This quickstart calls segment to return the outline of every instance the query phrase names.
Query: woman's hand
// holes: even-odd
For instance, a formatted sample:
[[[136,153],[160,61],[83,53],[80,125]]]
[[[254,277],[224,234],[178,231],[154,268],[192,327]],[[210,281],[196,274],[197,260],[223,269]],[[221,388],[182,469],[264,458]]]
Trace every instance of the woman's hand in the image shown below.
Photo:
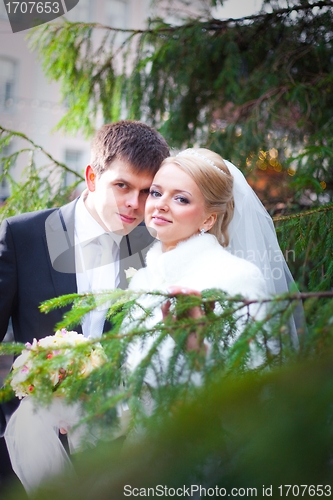
[[[185,295],[193,295],[197,296],[201,298],[201,293],[196,290],[188,288],[176,286],[168,287],[168,291],[170,298],[172,298],[180,294]],[[206,353],[207,346],[203,346],[202,341],[200,341],[196,332],[193,332],[189,334],[187,341],[187,350],[190,351],[194,350],[199,352],[204,347]],[[189,318],[198,319],[204,316],[204,312],[202,310],[200,306],[195,306],[189,309],[187,315]],[[163,319],[165,319],[170,314],[171,301],[167,300],[165,304],[161,307]]]

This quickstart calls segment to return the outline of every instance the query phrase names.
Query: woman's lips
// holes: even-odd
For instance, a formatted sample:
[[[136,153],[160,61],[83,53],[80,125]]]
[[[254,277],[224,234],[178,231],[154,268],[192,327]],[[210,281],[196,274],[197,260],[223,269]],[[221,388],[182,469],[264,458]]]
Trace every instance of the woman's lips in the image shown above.
[[[133,224],[131,223],[135,222],[136,218],[135,217],[131,217],[121,214],[119,214],[121,221],[126,224]]]
[[[172,223],[172,222],[162,217],[156,216],[152,216],[152,221],[157,225],[166,225]]]

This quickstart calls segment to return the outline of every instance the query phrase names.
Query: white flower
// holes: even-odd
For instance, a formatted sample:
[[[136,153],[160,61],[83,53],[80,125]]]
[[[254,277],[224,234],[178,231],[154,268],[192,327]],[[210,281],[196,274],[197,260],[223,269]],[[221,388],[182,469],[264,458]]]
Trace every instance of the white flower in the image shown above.
[[[23,350],[20,356],[17,357],[14,362],[12,366],[13,370],[14,369],[20,368],[24,366],[28,360],[30,356],[30,351],[26,350]]]
[[[90,359],[91,363],[93,369],[97,368],[101,366],[105,363],[107,359],[104,352],[102,348],[98,349],[93,349],[90,355]]]
[[[125,275],[127,280],[129,280],[134,276],[137,271],[135,268],[131,267],[129,267],[129,268],[125,270]]]
[[[26,381],[29,375],[29,367],[25,366],[20,370],[16,371],[12,378],[12,386],[16,386]]]
[[[17,399],[22,399],[26,396],[30,394],[30,393],[19,385],[17,387],[12,384],[13,390],[14,390],[16,395],[19,398]]]
[[[103,349],[101,345],[97,344],[96,349],[93,348],[90,354],[86,359],[80,371],[80,375],[84,377],[84,378],[88,376],[95,368],[99,368],[100,367],[105,363],[107,359]]]
[[[68,345],[68,346],[72,346],[86,342],[88,341],[83,335],[78,333],[74,331],[68,331],[64,329],[62,330],[58,330],[54,335],[45,337],[39,340],[38,343],[39,346],[45,348],[51,348],[51,349],[64,347]]]

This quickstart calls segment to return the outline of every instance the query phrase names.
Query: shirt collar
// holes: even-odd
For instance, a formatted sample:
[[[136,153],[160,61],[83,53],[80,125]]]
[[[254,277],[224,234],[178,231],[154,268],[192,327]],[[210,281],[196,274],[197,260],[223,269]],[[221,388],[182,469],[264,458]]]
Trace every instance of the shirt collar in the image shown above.
[[[84,190],[78,200],[76,204],[75,213],[75,227],[76,235],[82,245],[88,244],[91,240],[96,238],[105,233],[109,234],[112,239],[116,244],[118,248],[123,237],[124,236],[111,232],[106,232],[102,226],[95,220],[88,210],[84,202],[87,194],[87,190]]]

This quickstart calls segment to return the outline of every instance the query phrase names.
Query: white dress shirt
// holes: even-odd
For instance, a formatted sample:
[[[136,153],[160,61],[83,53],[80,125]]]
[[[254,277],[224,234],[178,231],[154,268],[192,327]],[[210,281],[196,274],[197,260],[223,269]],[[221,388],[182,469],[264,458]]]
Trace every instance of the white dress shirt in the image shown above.
[[[77,287],[78,293],[93,292],[113,289],[117,287],[119,283],[119,247],[122,236],[111,232],[107,233],[101,226],[92,216],[87,209],[84,202],[85,196],[85,192],[83,192],[76,205],[75,212],[75,252],[76,274]],[[108,305],[104,304],[84,316],[82,323],[82,328],[83,334],[87,337],[100,337],[102,333]],[[103,235],[104,240],[110,239],[110,243],[108,249],[97,239]]]

